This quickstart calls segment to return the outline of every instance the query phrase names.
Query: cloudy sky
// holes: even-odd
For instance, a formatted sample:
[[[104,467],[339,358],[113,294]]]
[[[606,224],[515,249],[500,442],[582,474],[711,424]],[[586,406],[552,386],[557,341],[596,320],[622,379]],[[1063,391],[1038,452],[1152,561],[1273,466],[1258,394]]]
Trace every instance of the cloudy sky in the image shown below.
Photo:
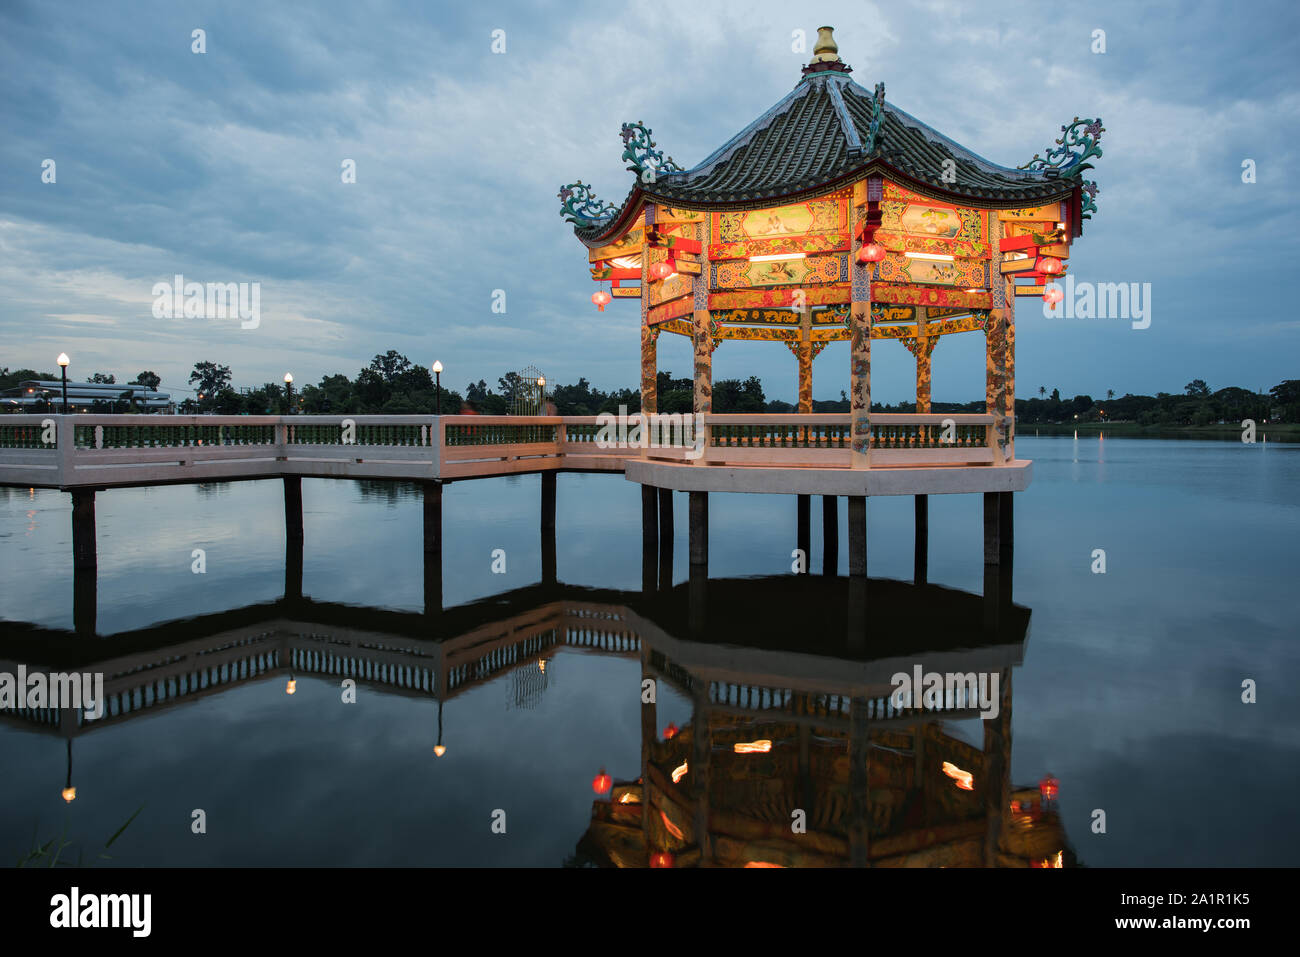
[[[584,376],[603,389],[638,383],[638,303],[629,300],[595,311],[584,249],[558,214],[557,187],[582,178],[604,199],[620,203],[633,183],[621,160],[620,123],[642,119],[679,164],[693,165],[791,90],[810,54],[792,52],[792,31],[830,24],[858,83],[885,82],[889,101],[995,162],[1015,167],[1045,149],[1074,115],[1103,118],[1098,207],[1070,262],[1077,281],[1151,283],[1151,327],[1135,331],[1127,320],[1044,320],[1035,300],[1020,300],[1017,394],[1180,391],[1191,378],[1261,389],[1300,375],[1300,317],[1284,296],[1295,271],[1297,199],[1287,180],[1300,162],[1300,8],[1294,4],[970,3],[467,3],[0,2],[0,367],[51,369],[60,350],[73,356],[73,377],[113,371],[121,382],[151,368],[180,396],[196,360],[230,364],[237,385],[356,372],[376,353],[396,348],[421,364],[441,359],[452,388],[532,364],[560,383]],[[262,323],[154,318],[152,286],[178,273],[195,282],[260,282]],[[794,357],[777,344],[727,342],[715,353],[715,378],[760,374],[770,398],[795,399]],[[953,402],[983,396],[982,336],[948,336],[934,353],[934,399]],[[876,343],[873,397],[896,402],[912,395],[912,359],[900,344]],[[848,384],[847,344],[833,344],[814,364],[815,395],[835,399]],[[689,344],[664,336],[659,368],[689,374]],[[506,290],[506,314],[492,313],[494,289]],[[206,53],[191,52],[194,29],[206,30]],[[1255,160],[1257,182],[1242,183],[1243,160]],[[341,165],[355,160],[356,183],[341,182]],[[505,30],[505,53],[492,53],[493,30]],[[44,160],[55,160],[56,182],[41,182]],[[1105,30],[1105,54],[1092,53],[1094,30]]]

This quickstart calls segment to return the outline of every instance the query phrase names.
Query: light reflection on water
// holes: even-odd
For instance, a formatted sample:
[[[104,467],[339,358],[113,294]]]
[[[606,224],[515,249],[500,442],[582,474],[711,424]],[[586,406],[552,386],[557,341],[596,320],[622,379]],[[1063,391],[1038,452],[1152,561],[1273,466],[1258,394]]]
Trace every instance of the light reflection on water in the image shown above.
[[[1292,593],[1300,518],[1300,446],[1019,437],[1017,454],[1035,460],[1033,485],[1016,498],[1015,602],[1032,610],[1032,630],[1016,673],[1011,783],[1032,784],[1049,771],[1060,779],[1064,828],[1081,859],[1092,865],[1293,864],[1298,832],[1276,769],[1294,767],[1300,740],[1296,631]],[[573,856],[592,816],[591,779],[602,766],[619,782],[641,775],[640,660],[567,648],[555,651],[544,692],[518,691],[506,671],[444,704],[445,756],[433,758],[439,708],[433,699],[362,689],[356,705],[340,706],[338,680],[301,673],[291,698],[280,681],[254,681],[80,737],[73,746],[78,800],[64,805],[65,745],[61,739],[0,726],[0,854],[20,855],[36,826],[101,842],[142,802],[148,806],[114,850],[120,863],[458,863],[555,865]],[[280,483],[258,483],[109,491],[98,495],[99,633],[107,635],[279,599],[284,587],[284,533]],[[417,612],[423,608],[420,500],[411,486],[306,481],[304,593],[319,601]],[[444,493],[445,603],[454,607],[527,586],[540,579],[537,477],[455,483]],[[72,627],[70,504],[59,492],[0,489],[0,618],[61,630]],[[565,475],[558,477],[558,579],[574,585],[636,593],[641,584],[639,491],[619,476]],[[788,574],[795,535],[795,504],[786,498],[712,496],[710,573],[716,577]],[[982,592],[981,510],[977,497],[937,496],[930,501],[930,581],[975,594]],[[869,502],[869,564],[872,577],[906,579],[912,572],[912,508],[907,498]],[[676,691],[664,690],[657,723],[690,725],[692,703]],[[676,497],[676,582],[686,577],[686,500]],[[492,835],[488,814],[508,806],[508,835]],[[208,812],[209,834],[189,834],[190,810]],[[826,624],[814,606],[801,625],[812,641]],[[1259,681],[1259,704],[1241,704],[1241,681]],[[1093,808],[1107,809],[1108,835],[1088,828]],[[713,640],[746,643],[724,622],[714,624]],[[812,567],[820,568],[820,519],[813,515]],[[966,723],[953,736],[980,746],[980,727]],[[190,572],[194,548],[206,551],[206,575]],[[506,574],[490,571],[495,548],[507,552]],[[1106,575],[1089,570],[1098,547],[1107,553]]]

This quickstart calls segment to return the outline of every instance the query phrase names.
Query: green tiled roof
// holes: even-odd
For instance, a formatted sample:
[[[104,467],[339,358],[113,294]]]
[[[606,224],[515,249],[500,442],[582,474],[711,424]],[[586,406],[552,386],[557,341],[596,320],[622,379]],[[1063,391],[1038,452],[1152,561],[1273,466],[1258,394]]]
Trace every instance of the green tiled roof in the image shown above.
[[[1022,170],[999,166],[970,151],[886,101],[880,88],[881,111],[879,129],[872,135],[877,96],[850,79],[845,72],[827,71],[808,73],[787,96],[695,167],[683,171],[659,172],[654,183],[636,185],[615,213],[574,227],[578,237],[592,244],[603,239],[630,213],[638,195],[682,207],[750,206],[769,205],[856,179],[867,172],[883,172],[924,194],[993,206],[1035,205],[1065,198],[1080,184],[1078,179],[1053,170]]]

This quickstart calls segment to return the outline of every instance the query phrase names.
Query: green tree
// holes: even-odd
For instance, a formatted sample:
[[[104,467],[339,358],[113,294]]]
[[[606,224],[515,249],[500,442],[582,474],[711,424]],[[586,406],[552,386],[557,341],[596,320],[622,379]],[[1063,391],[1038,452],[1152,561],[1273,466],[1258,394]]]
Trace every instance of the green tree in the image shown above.
[[[216,394],[230,386],[232,375],[229,367],[208,361],[195,363],[194,369],[189,376],[189,383],[196,385],[196,390],[201,396],[199,403],[201,408],[212,408]]]
[[[1206,382],[1201,379],[1194,379],[1185,386],[1185,394],[1195,398],[1208,398],[1210,394],[1210,390]]]
[[[98,384],[116,384],[115,375],[96,372],[88,380],[88,382]]]
[[[141,371],[134,379],[132,383],[143,385],[148,389],[153,390],[157,390],[161,382],[161,377],[157,374],[151,371]]]

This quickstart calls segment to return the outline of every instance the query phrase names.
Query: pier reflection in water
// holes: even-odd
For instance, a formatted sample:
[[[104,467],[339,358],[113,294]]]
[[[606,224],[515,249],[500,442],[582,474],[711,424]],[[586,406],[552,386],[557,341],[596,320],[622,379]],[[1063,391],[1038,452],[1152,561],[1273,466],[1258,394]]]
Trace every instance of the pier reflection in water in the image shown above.
[[[96,721],[75,710],[29,708],[4,712],[4,723],[47,736],[68,752],[66,789],[75,789],[73,750],[82,761],[113,728],[138,721],[174,722],[186,705],[261,683],[281,696],[304,678],[354,679],[360,693],[411,700],[410,718],[430,733],[434,754],[445,754],[442,714],[459,697],[491,681],[507,684],[513,707],[534,708],[555,675],[556,655],[579,652],[614,660],[621,695],[640,703],[640,765],[603,768],[586,833],[575,827],[569,863],[630,866],[1060,866],[1074,861],[1046,787],[1014,787],[1010,779],[1012,674],[1023,658],[1030,612],[1015,605],[994,569],[983,597],[930,585],[806,576],[697,581],[645,594],[542,584],[426,615],[324,603],[290,593],[280,601],[101,638],[20,625],[11,627],[0,670],[105,672],[106,715]],[[996,713],[961,690],[935,699],[890,699],[894,674],[982,675],[996,682]],[[659,727],[668,696],[687,702],[691,713],[679,727]],[[983,721],[982,748],[952,729]],[[588,781],[574,781],[571,800],[591,800]],[[149,857],[184,864],[177,852],[158,846]],[[655,682],[657,702],[644,701],[645,679]],[[428,730],[428,706],[435,701],[438,727]],[[497,793],[482,793],[485,806],[501,802]]]

